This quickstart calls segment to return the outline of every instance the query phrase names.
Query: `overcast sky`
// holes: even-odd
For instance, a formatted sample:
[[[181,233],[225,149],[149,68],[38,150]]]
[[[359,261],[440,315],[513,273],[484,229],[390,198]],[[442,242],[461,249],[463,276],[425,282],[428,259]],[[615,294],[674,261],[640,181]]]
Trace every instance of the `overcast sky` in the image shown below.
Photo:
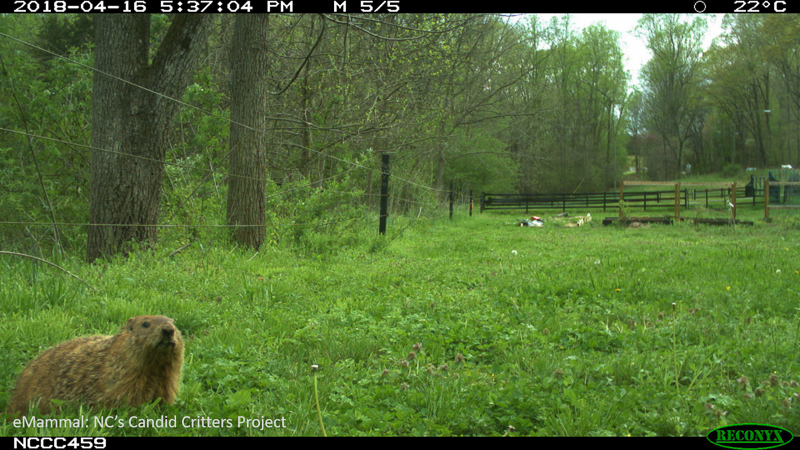
[[[571,14],[571,20],[574,30],[579,31],[586,26],[596,23],[603,23],[608,28],[621,33],[621,47],[625,57],[625,66],[631,75],[631,84],[638,84],[638,76],[640,68],[651,58],[643,39],[636,36],[633,31],[642,14]],[[702,48],[707,49],[711,44],[712,39],[720,34],[723,14],[706,14],[708,21],[708,27],[705,40]],[[537,14],[545,23],[549,23],[550,19],[555,16],[560,16],[564,14]]]

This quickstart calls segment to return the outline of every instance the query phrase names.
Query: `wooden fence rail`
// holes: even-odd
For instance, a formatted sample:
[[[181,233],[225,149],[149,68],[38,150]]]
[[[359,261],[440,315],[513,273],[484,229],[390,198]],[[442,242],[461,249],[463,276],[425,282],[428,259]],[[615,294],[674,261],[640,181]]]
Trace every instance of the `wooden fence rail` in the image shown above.
[[[525,210],[527,214],[532,209],[560,209],[564,212],[568,209],[614,209],[619,207],[619,194],[615,192],[583,193],[569,194],[565,193],[549,194],[502,194],[482,193],[480,199],[480,212],[487,210]],[[684,188],[678,194],[680,202],[686,210],[694,205],[707,208],[717,206],[721,208],[725,207],[725,201],[731,197],[730,188],[696,189],[691,190]],[[628,207],[645,211],[649,208],[672,208],[675,204],[675,191],[671,189],[662,191],[650,191],[624,192],[623,199]],[[763,191],[759,191],[751,198],[754,206],[758,202],[764,202]],[[745,199],[745,186],[736,189],[736,198]],[[675,184],[669,183],[670,187]]]

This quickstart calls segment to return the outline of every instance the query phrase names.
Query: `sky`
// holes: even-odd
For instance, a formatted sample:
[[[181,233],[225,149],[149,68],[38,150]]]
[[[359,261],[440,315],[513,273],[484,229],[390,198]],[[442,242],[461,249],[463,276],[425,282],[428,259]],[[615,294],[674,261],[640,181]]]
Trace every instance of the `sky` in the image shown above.
[[[585,27],[594,23],[603,23],[608,28],[621,33],[620,40],[622,50],[625,56],[625,66],[631,75],[631,84],[639,85],[638,75],[641,68],[650,58],[650,54],[646,47],[645,41],[634,34],[634,28],[642,14],[571,14],[571,21],[575,30],[579,31]],[[705,14],[708,18],[708,26],[703,47],[704,51],[710,47],[712,39],[720,35],[722,31],[722,18],[725,14]],[[550,19],[564,14],[537,14],[545,23],[549,23]]]

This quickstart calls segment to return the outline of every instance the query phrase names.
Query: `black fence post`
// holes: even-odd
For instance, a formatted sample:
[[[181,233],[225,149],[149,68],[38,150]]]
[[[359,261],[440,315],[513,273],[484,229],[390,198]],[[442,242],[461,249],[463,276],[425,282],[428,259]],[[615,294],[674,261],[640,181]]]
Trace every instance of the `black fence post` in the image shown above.
[[[453,217],[453,207],[454,199],[453,186],[453,182],[452,180],[450,184],[449,201],[449,217],[451,221]]]
[[[684,199],[685,205],[684,207],[687,211],[689,208],[689,202],[688,189],[684,188]]]
[[[386,234],[386,225],[388,214],[388,186],[390,166],[389,163],[389,154],[382,154],[381,183],[380,215],[379,228],[379,232],[382,236]]]

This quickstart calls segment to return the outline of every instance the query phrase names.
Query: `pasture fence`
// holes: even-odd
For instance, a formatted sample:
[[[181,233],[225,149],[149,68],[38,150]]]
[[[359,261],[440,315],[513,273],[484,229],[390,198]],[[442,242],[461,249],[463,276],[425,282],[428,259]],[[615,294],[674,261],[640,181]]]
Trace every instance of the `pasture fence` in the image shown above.
[[[757,189],[755,194],[747,195],[746,187],[736,187],[735,191],[731,191],[731,183],[720,183],[718,188],[708,186],[704,189],[688,189],[689,184],[684,182],[679,189],[648,191],[624,191],[620,194],[613,192],[589,193],[535,193],[531,194],[481,193],[480,200],[480,212],[487,210],[524,210],[527,214],[530,210],[549,209],[559,209],[565,212],[570,209],[601,209],[605,211],[619,207],[620,200],[624,201],[627,208],[645,210],[657,208],[675,208],[676,203],[686,209],[694,207],[716,208],[726,208],[726,202],[734,196],[739,199],[749,198],[753,205],[763,200],[763,193]],[[628,186],[647,182],[623,182]],[[675,182],[662,182],[666,186],[675,186]],[[695,184],[704,186],[708,184]]]

